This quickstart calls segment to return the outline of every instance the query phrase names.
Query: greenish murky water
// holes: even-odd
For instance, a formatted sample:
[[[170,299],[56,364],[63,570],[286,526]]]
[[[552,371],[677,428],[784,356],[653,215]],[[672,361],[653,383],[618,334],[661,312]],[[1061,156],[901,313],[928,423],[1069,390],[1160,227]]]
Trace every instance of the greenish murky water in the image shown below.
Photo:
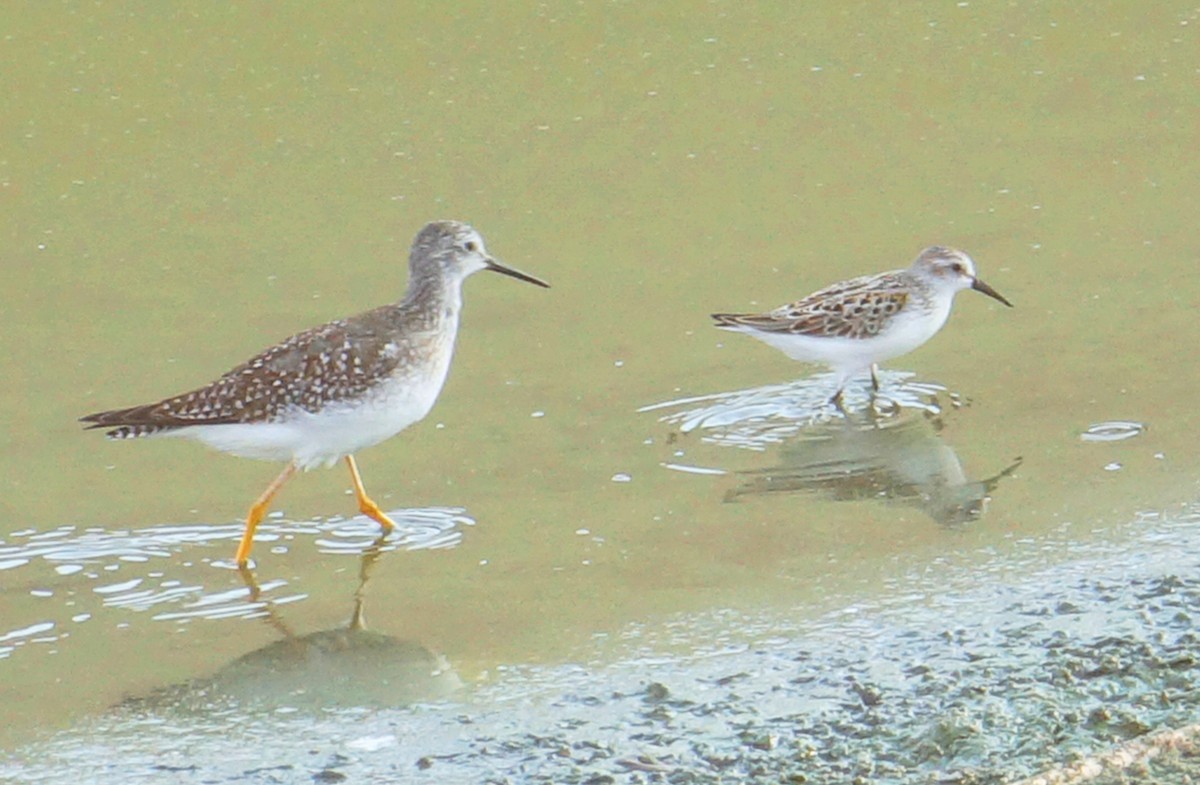
[[[492,760],[498,777],[558,776],[447,746],[394,744],[410,727],[452,740],[459,713],[475,717],[477,736],[516,742],[498,718],[531,695],[634,693],[642,682],[701,683],[752,669],[750,658],[707,670],[704,643],[790,653],[854,608],[886,607],[917,585],[930,606],[914,628],[984,630],[1002,610],[968,598],[1029,582],[1046,608],[1059,590],[1080,608],[1099,595],[1053,578],[1063,563],[1168,580],[1171,552],[1135,531],[1151,512],[1165,539],[1197,496],[1196,417],[1194,205],[1200,202],[1195,86],[1200,60],[1194,5],[950,4],[710,4],[375,5],[299,7],[38,6],[0,11],[0,235],[3,239],[0,423],[0,775],[52,782],[80,779],[79,757],[49,755],[100,727],[118,726],[116,751],[157,733],[191,754],[154,747],[119,770],[124,782],[220,773],[254,782],[244,751],[270,736],[275,779],[304,781],[360,752],[398,781],[477,781]],[[356,516],[342,468],[296,477],[262,528],[252,577],[230,565],[246,508],[278,470],[174,441],[111,443],[79,430],[77,416],[187,390],[297,330],[400,297],[411,236],[434,217],[470,220],[501,259],[553,283],[545,293],[489,275],[471,279],[451,378],[429,419],[358,457],[368,490],[400,523],[398,535],[375,550],[373,523]],[[823,377],[754,341],[710,328],[708,312],[772,307],[844,277],[901,266],[933,242],[964,247],[1015,310],[964,292],[945,330],[920,350],[888,364],[884,393],[894,405],[875,422],[825,423],[809,419]],[[883,781],[911,776],[898,739],[869,748],[884,768],[851,772]],[[548,698],[525,716],[533,734],[580,716]],[[821,679],[863,678],[850,646],[821,661]],[[578,771],[628,781],[657,774],[600,757]],[[1050,743],[1013,757],[1013,776],[1061,759]],[[862,668],[904,638],[889,616]],[[1022,648],[988,652],[1011,675],[1031,667]],[[701,765],[668,745],[672,766]],[[1077,699],[1046,692],[1055,712]],[[748,693],[767,693],[769,667]],[[1137,721],[1182,722],[1163,712]]]

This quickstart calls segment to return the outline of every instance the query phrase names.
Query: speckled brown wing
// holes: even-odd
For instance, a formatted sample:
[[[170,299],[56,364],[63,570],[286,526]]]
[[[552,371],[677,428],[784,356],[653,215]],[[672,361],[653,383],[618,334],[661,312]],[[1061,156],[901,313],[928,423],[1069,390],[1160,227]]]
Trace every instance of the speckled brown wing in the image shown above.
[[[148,435],[182,427],[271,421],[279,413],[295,407],[315,412],[332,399],[353,399],[370,388],[372,381],[391,371],[404,356],[403,348],[389,341],[376,325],[388,317],[389,305],[351,321],[339,320],[299,333],[234,368],[206,386],[150,404],[88,415],[80,419],[92,428],[117,427],[106,435],[116,439]]]
[[[888,321],[903,309],[908,300],[908,290],[896,272],[851,279],[814,292],[803,299],[762,314],[712,314],[719,327],[745,327],[760,331],[822,337],[866,338],[878,334]]]

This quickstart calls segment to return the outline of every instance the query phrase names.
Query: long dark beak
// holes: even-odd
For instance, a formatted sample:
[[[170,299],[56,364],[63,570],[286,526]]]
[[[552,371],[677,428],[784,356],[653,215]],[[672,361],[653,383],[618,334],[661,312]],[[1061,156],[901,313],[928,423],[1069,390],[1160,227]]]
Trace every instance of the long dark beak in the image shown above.
[[[546,288],[550,288],[549,284],[533,276],[503,265],[494,259],[488,259],[486,269],[493,271],[530,283]]]
[[[974,278],[972,283],[971,288],[995,299],[1009,307],[1013,307],[1012,303],[979,278]]]

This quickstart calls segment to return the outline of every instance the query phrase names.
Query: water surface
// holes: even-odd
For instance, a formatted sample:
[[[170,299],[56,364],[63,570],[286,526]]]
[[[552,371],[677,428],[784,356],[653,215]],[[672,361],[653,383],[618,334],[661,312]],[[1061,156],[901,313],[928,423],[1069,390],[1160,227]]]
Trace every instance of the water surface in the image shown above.
[[[502,260],[550,280],[549,292],[480,274],[467,283],[462,335],[448,385],[428,420],[358,457],[369,491],[409,524],[371,566],[366,627],[447,664],[462,690],[505,689],[507,669],[622,659],[613,637],[696,615],[785,611],[799,621],[890,594],[897,576],[920,574],[930,593],[957,591],[950,572],[1048,569],[1074,546],[1105,542],[1142,512],[1175,509],[1196,497],[1193,394],[1200,375],[1190,357],[1197,290],[1191,208],[1198,200],[1195,8],[1178,2],[1089,7],[1052,2],[1006,6],[966,3],[753,7],[740,4],[469,6],[167,9],[155,4],[12,10],[1,50],[5,130],[0,170],[5,379],[0,391],[0,740],[12,750],[223,669],[278,640],[349,628],[373,531],[355,512],[342,467],[295,478],[262,531],[252,585],[229,564],[245,509],[278,470],[174,441],[113,444],[79,430],[78,415],[159,398],[202,383],[291,332],[400,297],[409,240],[427,219],[470,220]],[[769,397],[755,416],[685,428],[672,401],[799,389],[816,373],[751,340],[711,329],[708,312],[772,307],[844,277],[901,266],[934,242],[964,247],[1015,310],[964,292],[943,334],[889,366],[899,385],[920,385],[891,427],[824,436],[786,416],[799,398]],[[1136,423],[1134,438],[1096,442],[1080,436],[1114,421]],[[663,657],[685,656],[691,644],[662,644]],[[855,467],[840,486],[822,470]]]

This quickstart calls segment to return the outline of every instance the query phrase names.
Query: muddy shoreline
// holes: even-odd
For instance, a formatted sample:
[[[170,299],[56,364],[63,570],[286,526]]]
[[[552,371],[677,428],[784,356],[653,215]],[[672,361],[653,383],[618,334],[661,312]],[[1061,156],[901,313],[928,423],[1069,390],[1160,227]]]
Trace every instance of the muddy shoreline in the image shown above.
[[[931,594],[914,585],[877,604],[851,603],[820,619],[793,622],[779,609],[754,613],[725,610],[632,634],[628,654],[613,663],[505,668],[483,684],[444,696],[444,667],[438,675],[441,692],[423,697],[411,644],[395,648],[405,652],[410,705],[366,705],[359,692],[355,708],[315,707],[296,696],[250,705],[219,692],[217,678],[126,704],[104,717],[7,756],[0,775],[33,782],[214,782],[612,783],[835,782],[874,783],[1005,783],[1058,771],[1043,782],[1064,782],[1085,763],[1169,729],[1187,728],[1200,717],[1200,646],[1193,622],[1200,611],[1200,560],[1187,546],[1200,531],[1191,514],[1132,529],[1122,545],[1002,579],[964,572],[954,588]],[[1141,754],[1089,772],[1115,782],[1148,777],[1148,765],[1172,781],[1188,781],[1193,762],[1188,744],[1175,743],[1156,757]],[[244,662],[235,694],[247,695]],[[371,649],[388,651],[376,634]]]

